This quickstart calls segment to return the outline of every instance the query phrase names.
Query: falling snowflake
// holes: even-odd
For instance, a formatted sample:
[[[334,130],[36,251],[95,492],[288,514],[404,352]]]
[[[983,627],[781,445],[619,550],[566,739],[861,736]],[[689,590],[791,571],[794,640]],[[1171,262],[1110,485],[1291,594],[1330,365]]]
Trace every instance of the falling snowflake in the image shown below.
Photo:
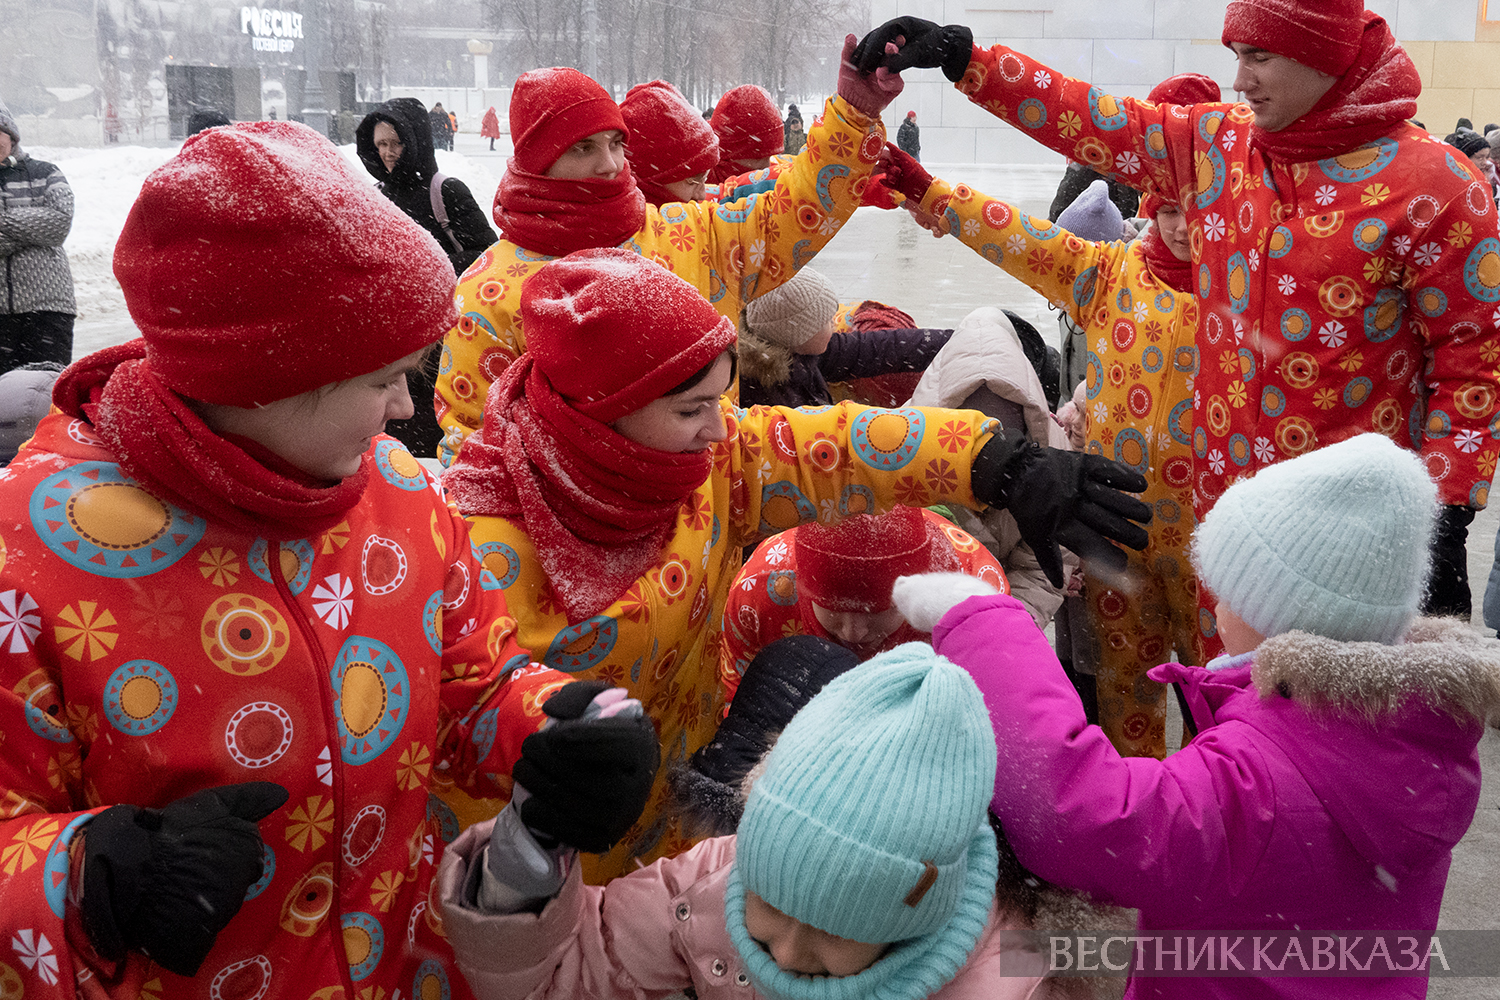
[[[1342,347],[1347,337],[1347,332],[1342,323],[1336,320],[1331,320],[1322,326],[1319,332],[1319,338],[1324,345],[1333,348]]]
[[[1294,277],[1288,274],[1284,274],[1278,278],[1278,289],[1283,296],[1290,296],[1294,294],[1297,287],[1297,283]]]
[[[334,629],[343,629],[348,625],[352,615],[353,603],[353,584],[349,577],[336,573],[326,577],[323,582],[316,586],[313,593],[313,607],[316,614]]]
[[[58,983],[58,959],[52,945],[44,934],[29,928],[18,930],[11,943],[13,950],[22,963],[29,969],[34,969],[45,984],[50,986]]]
[[[1320,206],[1326,206],[1332,203],[1335,199],[1337,195],[1337,189],[1332,185],[1325,184],[1319,187],[1314,194],[1314,200]]]
[[[28,594],[15,590],[8,590],[0,594],[0,647],[11,653],[26,653],[40,631],[40,620],[39,607]]]
[[[1224,218],[1216,213],[1207,216],[1204,220],[1204,234],[1210,241],[1218,241],[1226,235],[1226,224]]]

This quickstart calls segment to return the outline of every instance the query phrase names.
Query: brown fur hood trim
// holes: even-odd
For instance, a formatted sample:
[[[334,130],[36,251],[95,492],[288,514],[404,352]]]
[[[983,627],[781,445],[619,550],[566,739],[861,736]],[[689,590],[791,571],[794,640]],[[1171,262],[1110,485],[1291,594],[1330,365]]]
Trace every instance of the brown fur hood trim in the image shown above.
[[[1412,697],[1458,720],[1476,719],[1500,726],[1500,640],[1485,637],[1460,619],[1423,617],[1413,625],[1404,642],[1395,646],[1369,642],[1343,642],[1295,631],[1271,638],[1258,647],[1252,678],[1262,698],[1281,692],[1312,708],[1354,712],[1372,721],[1395,711]]]
[[[771,387],[789,382],[792,353],[790,349],[763,339],[751,332],[742,316],[739,324],[738,353],[740,377]]]

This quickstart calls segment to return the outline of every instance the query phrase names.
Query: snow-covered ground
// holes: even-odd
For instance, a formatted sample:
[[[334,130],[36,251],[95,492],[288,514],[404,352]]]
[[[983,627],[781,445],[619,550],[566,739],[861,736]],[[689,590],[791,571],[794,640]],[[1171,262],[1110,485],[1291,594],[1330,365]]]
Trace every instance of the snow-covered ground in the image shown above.
[[[1048,340],[1056,340],[1057,325],[1042,299],[950,237],[935,241],[904,213],[862,208],[817,258],[816,266],[832,280],[845,300],[876,298],[904,309],[925,326],[953,326],[965,313],[980,305],[1002,305],[1031,320]],[[73,272],[79,313],[75,329],[75,357],[130,339],[136,335],[112,269],[113,248],[145,176],[176,154],[176,148],[121,146],[102,149],[32,148],[33,155],[59,164],[75,192],[74,226],[65,245]],[[1012,201],[1034,213],[1045,214],[1061,174],[1060,168],[1023,165],[926,165],[935,174]],[[458,152],[438,151],[439,169],[466,182],[482,207],[490,206],[509,151],[503,139],[493,154],[477,136],[459,136]],[[340,148],[357,174],[366,176],[350,145]]]

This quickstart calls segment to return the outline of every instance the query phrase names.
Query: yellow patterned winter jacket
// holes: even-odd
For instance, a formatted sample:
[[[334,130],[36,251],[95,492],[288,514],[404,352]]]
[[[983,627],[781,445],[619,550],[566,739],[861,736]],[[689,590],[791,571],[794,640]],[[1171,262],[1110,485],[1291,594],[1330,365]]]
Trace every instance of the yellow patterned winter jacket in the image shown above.
[[[1193,574],[1185,549],[1193,528],[1192,485],[1193,381],[1200,363],[1194,342],[1198,312],[1194,295],[1174,291],[1149,272],[1140,244],[1086,242],[1045,219],[1034,219],[1015,207],[967,187],[935,180],[921,203],[925,212],[946,217],[951,231],[967,245],[1066,312],[1087,335],[1088,451],[1117,460],[1146,477],[1149,485],[1140,498],[1154,507],[1146,552],[1130,556],[1166,579]]]
[[[691,843],[664,815],[667,771],[711,738],[724,709],[724,693],[717,675],[723,612],[731,583],[742,566],[742,547],[813,518],[829,524],[853,513],[885,510],[897,503],[920,507],[943,502],[978,508],[969,483],[972,462],[999,424],[976,411],[906,408],[883,410],[846,403],[817,410],[763,407],[742,410],[722,401],[729,437],[716,445],[714,471],[683,508],[657,563],[602,613],[571,626],[521,524],[498,516],[473,518],[471,536],[484,565],[498,579],[511,614],[520,623],[516,639],[541,662],[581,678],[599,678],[628,688],[657,723],[663,749],[662,772],[642,820],[610,854],[584,857],[585,878],[596,883],[634,869],[637,857],[645,863],[684,851]],[[448,800],[463,826],[498,811],[503,801],[464,799],[461,791]]]
[[[700,202],[647,206],[645,226],[620,246],[658,262],[697,288],[723,315],[736,322],[745,303],[785,282],[826,244],[859,205],[866,182],[885,140],[880,117],[868,117],[838,97],[831,97],[810,133],[806,147],[771,190],[728,205]],[[520,290],[525,280],[554,257],[531,252],[502,238],[465,271],[454,295],[462,318],[445,337],[436,386],[437,417],[445,433],[437,455],[444,465],[450,465],[464,439],[481,425],[487,388],[526,347],[519,316]]]

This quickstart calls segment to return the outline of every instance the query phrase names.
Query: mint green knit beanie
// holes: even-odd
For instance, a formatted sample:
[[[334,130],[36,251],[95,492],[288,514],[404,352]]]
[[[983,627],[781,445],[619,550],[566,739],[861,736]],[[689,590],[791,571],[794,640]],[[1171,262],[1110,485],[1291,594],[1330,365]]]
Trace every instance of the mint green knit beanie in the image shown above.
[[[1437,510],[1436,490],[1419,456],[1379,434],[1366,433],[1269,467],[1227,489],[1195,532],[1193,556],[1202,582],[1235,615],[1267,638],[1295,630],[1341,641],[1398,642],[1416,618],[1428,576],[1430,542]]]
[[[985,813],[994,790],[997,747],[982,697],[970,675],[922,643],[909,643],[880,655],[831,681],[796,715],[779,738],[750,791],[737,835],[736,857],[725,901],[729,932],[759,991],[786,1000],[837,1000],[843,997],[919,1000],[942,986],[961,969],[986,925],[997,875],[997,850]],[[798,976],[780,969],[744,930],[744,896],[748,890],[791,917],[831,934],[861,942],[898,943],[870,968],[846,978]]]

